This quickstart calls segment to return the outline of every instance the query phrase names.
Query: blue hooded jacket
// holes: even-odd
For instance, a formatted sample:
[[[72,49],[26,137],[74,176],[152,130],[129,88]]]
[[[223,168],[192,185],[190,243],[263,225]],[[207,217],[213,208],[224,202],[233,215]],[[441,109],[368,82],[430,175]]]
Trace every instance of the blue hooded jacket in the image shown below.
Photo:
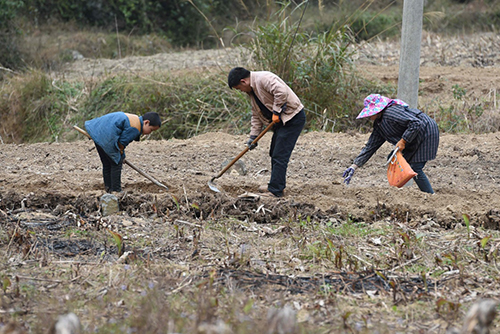
[[[143,117],[122,112],[114,112],[85,122],[85,127],[90,136],[97,145],[101,147],[112,160],[117,164],[125,158],[125,153],[122,154],[119,144],[123,145],[123,150],[131,142],[135,140],[138,141],[143,130]]]

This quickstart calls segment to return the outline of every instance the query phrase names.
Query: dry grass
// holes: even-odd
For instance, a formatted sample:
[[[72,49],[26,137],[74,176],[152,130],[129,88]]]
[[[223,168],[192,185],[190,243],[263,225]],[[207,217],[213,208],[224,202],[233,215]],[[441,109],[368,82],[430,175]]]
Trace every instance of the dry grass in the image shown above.
[[[133,56],[144,56],[171,51],[172,47],[166,38],[153,34],[141,36],[124,32],[114,33],[89,28],[85,29],[78,28],[69,23],[57,23],[57,24],[42,26],[37,29],[25,28],[25,36],[20,47],[21,51],[31,60],[29,66],[46,70],[59,70],[65,63],[72,62],[79,54],[86,58],[95,59],[102,58],[115,59]]]
[[[193,218],[198,206],[191,206],[188,198],[180,200],[180,205],[161,203],[154,204],[132,196],[128,199],[130,215],[125,213],[118,216],[82,218],[69,212],[2,211],[0,248],[3,286],[0,321],[14,319],[35,333],[43,333],[57,315],[71,311],[79,316],[85,332],[114,333],[240,333],[265,332],[283,324],[280,320],[289,309],[289,333],[353,332],[360,333],[389,332],[417,333],[421,332],[442,333],[450,326],[458,327],[468,306],[479,297],[498,297],[498,262],[499,232],[459,224],[454,230],[445,230],[426,216],[408,223],[398,212],[373,223],[347,221],[337,214],[300,216],[305,208],[297,207],[297,214],[273,220],[272,224],[258,224],[230,217]],[[118,259],[116,246],[103,224],[117,231],[125,238],[125,255]],[[49,221],[64,222],[68,226],[49,230],[41,226]],[[280,207],[265,206],[261,209],[269,216]]]

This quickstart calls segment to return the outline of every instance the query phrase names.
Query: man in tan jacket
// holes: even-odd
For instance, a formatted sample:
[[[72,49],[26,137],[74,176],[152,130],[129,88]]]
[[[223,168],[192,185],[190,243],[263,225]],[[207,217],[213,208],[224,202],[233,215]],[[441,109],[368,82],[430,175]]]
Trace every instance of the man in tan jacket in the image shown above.
[[[250,98],[252,110],[250,138],[247,143],[250,149],[256,148],[257,144],[251,145],[252,141],[256,138],[263,128],[271,122],[275,122],[269,154],[271,158],[272,167],[270,180],[267,186],[262,186],[258,189],[266,196],[282,197],[286,184],[286,173],[290,157],[299,136],[305,124],[306,118],[303,105],[298,97],[286,83],[274,73],[266,71],[250,71],[242,67],[235,67],[228,73],[228,87],[237,89],[248,94]]]

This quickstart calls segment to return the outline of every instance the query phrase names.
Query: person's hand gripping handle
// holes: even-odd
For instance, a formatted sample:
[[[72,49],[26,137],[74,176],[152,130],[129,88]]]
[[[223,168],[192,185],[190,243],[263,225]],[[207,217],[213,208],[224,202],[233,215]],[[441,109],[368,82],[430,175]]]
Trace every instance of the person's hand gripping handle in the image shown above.
[[[403,139],[402,139],[398,141],[395,146],[399,148],[397,149],[401,152],[405,149],[406,141]]]
[[[258,146],[258,143],[257,142],[253,144],[252,145],[253,141],[258,137],[254,135],[251,135],[246,144],[250,151],[251,150],[252,150]]]

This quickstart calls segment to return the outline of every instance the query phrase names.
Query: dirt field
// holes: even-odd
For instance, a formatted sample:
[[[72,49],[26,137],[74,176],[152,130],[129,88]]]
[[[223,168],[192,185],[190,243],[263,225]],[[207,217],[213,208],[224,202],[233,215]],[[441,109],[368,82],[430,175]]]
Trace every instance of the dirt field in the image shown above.
[[[357,172],[351,185],[347,188],[342,184],[341,174],[360,150],[367,139],[366,135],[354,134],[306,133],[301,136],[290,163],[286,201],[308,203],[324,211],[334,207],[346,214],[352,214],[366,220],[366,214],[378,203],[408,209],[408,203],[412,204],[409,212],[416,217],[427,214],[438,219],[441,225],[449,227],[465,213],[472,215],[474,223],[479,225],[489,211],[499,208],[500,198],[494,194],[498,191],[500,176],[498,146],[500,142],[498,133],[482,135],[442,135],[437,159],[428,163],[426,170],[437,194],[430,199],[418,191],[415,186],[399,190],[389,188],[385,177],[384,160],[390,149],[389,145],[383,147],[365,167]],[[432,104],[453,99],[452,86],[458,85],[477,98],[491,95],[500,90],[500,57],[496,51],[500,45],[500,36],[489,34],[445,38],[424,33],[422,49],[421,82],[419,103],[425,111]],[[100,194],[102,184],[99,172],[100,164],[96,152],[88,152],[92,145],[86,139],[81,143],[37,144],[26,147],[29,154],[18,157],[18,146],[4,145],[1,150],[2,158],[6,163],[1,175],[3,191],[26,189],[25,192],[55,191],[74,196],[82,192],[86,194]],[[130,160],[169,186],[173,194],[217,198],[213,193],[207,192],[206,182],[219,171],[223,161],[237,155],[244,147],[245,138],[219,133],[212,133],[182,141],[148,142],[134,143],[127,151]],[[181,54],[161,54],[150,57],[134,57],[117,60],[78,60],[63,72],[66,78],[79,78],[119,72],[147,73],[157,71],[199,68],[218,70],[222,66],[235,65],[248,61],[238,49],[191,51]],[[268,180],[269,159],[267,153],[270,136],[266,136],[258,148],[241,159],[248,165],[248,176],[225,175],[218,181],[226,195],[233,197],[247,191],[254,191]],[[399,44],[395,42],[376,42],[361,45],[357,62],[364,73],[387,82],[397,82],[399,53]],[[125,191],[155,193],[161,190],[153,186],[144,187],[148,183],[132,170],[125,168],[123,176]],[[11,169],[18,174],[10,177]]]
[[[389,187],[386,176],[385,159],[391,148],[389,144],[384,145],[364,167],[358,170],[349,186],[343,185],[341,174],[348,167],[367,139],[368,135],[320,133],[304,133],[299,140],[289,165],[286,197],[273,201],[288,206],[294,203],[306,203],[324,212],[331,210],[363,220],[373,220],[372,213],[380,205],[387,206],[392,211],[398,209],[409,213],[408,219],[417,223],[431,217],[441,226],[449,228],[462,221],[462,214],[470,214],[473,225],[482,225],[486,221],[494,221],[493,228],[500,229],[500,201],[499,190],[500,170],[498,166],[500,155],[497,148],[500,143],[500,135],[495,133],[482,135],[442,135],[437,159],[426,164],[426,172],[436,192],[433,196],[421,193],[414,184],[400,189]],[[244,149],[245,136],[234,136],[221,133],[211,133],[185,140],[147,141],[131,144],[127,150],[128,160],[169,187],[169,194],[125,165],[122,177],[124,191],[132,195],[148,194],[161,200],[168,199],[170,193],[180,198],[201,199],[210,207],[221,200],[229,201],[246,192],[257,192],[258,185],[268,183],[270,162],[267,154],[271,135],[263,138],[257,149],[247,153],[242,159],[247,169],[247,175],[241,176],[236,171],[228,172],[215,181],[222,193],[211,192],[206,183],[221,170],[223,162],[231,159]],[[100,161],[91,141],[83,139],[79,142],[24,145],[3,145],[0,155],[3,167],[0,172],[1,206],[3,210],[19,208],[22,198],[28,198],[27,205],[54,207],[58,204],[71,204],[75,197],[82,196],[93,198],[104,194]],[[284,217],[275,217],[274,223]]]
[[[48,307],[55,314],[71,310],[79,315],[86,331],[109,328],[111,319],[124,319],[119,310],[108,310],[107,316],[96,316],[89,307],[69,302],[86,298],[70,292],[73,282],[92,295],[102,285],[114,293],[110,303],[120,302],[120,283],[113,281],[96,283],[92,277],[98,272],[107,277],[109,271],[124,272],[115,250],[100,237],[86,251],[70,249],[67,240],[76,240],[79,230],[99,231],[102,225],[121,233],[143,261],[169,267],[164,272],[147,274],[161,283],[168,278],[171,282],[158,288],[167,295],[190,289],[212,269],[223,279],[230,269],[247,296],[257,294],[254,317],[261,316],[278,300],[295,305],[302,332],[347,331],[367,333],[384,332],[444,333],[447,327],[460,324],[466,309],[454,312],[453,305],[468,305],[478,297],[498,298],[500,292],[496,264],[500,225],[500,134],[442,135],[437,158],[428,163],[425,170],[436,192],[432,195],[424,194],[413,184],[400,189],[389,187],[386,177],[385,159],[391,148],[387,143],[363,168],[358,170],[349,186],[343,185],[341,175],[361,149],[369,136],[355,133],[332,133],[313,132],[301,134],[289,164],[286,197],[278,199],[239,197],[252,192],[269,180],[270,161],[267,153],[271,135],[266,135],[255,150],[249,152],[241,159],[246,167],[246,176],[232,169],[215,181],[222,193],[213,193],[206,183],[221,170],[223,164],[243,150],[246,137],[219,133],[208,133],[187,140],[145,141],[132,143],[126,150],[128,160],[169,187],[168,191],[153,184],[126,165],[122,174],[123,194],[120,199],[121,214],[100,218],[99,197],[104,194],[100,161],[91,141],[82,137],[78,142],[23,145],[0,145],[0,204],[2,271],[18,287],[24,280],[40,291],[18,293],[7,285],[1,306],[4,323],[16,312],[18,321],[35,332],[41,332],[43,320],[33,320]],[[244,273],[253,273],[253,282],[265,280],[258,274],[280,274],[290,278],[308,275],[324,275],[380,267],[407,278],[427,270],[428,276],[444,268],[436,258],[463,251],[467,253],[443,270],[449,273],[426,298],[408,296],[398,313],[389,304],[400,305],[390,293],[376,298],[362,290],[335,297],[270,288],[265,284],[245,290]],[[435,36],[424,37],[422,73],[422,104],[451,98],[451,86],[457,84],[480,96],[499,90],[500,64],[495,53],[476,45],[483,42],[498,50],[499,37],[487,35],[476,40],[444,41]],[[364,70],[386,81],[397,79],[397,44],[367,44],[359,61]],[[393,244],[403,249],[397,234],[351,239],[332,232],[331,228],[340,228],[355,221],[372,231],[391,226],[416,237],[414,254],[402,257],[398,251],[387,257],[382,248]],[[161,55],[142,60],[101,61],[115,68],[148,72],[172,57],[171,66],[184,67],[192,54],[204,60],[198,66],[212,66],[213,53],[194,52],[177,64],[178,55]],[[326,259],[328,255],[318,253],[311,258],[302,254],[325,239],[342,244],[336,254],[342,254],[342,246],[353,255],[344,254],[344,265]],[[234,266],[230,256],[249,246],[252,265]],[[66,75],[87,76],[91,60],[82,60],[66,71]],[[487,265],[477,244],[486,236],[489,240]],[[42,246],[49,236],[63,243],[60,250]],[[464,213],[469,216],[474,238],[465,238]],[[258,264],[268,257],[263,252],[278,257],[272,264]],[[447,298],[448,312],[442,311],[438,298]],[[137,307],[125,303],[120,308],[137,314]],[[179,237],[179,226],[190,239],[189,244]],[[47,299],[59,299],[59,306],[49,306]],[[104,67],[97,70],[94,63],[92,75],[104,73]],[[51,280],[61,281],[57,287],[48,287]],[[98,305],[109,307],[100,299],[94,299]],[[177,320],[172,320],[173,328],[181,328]],[[190,280],[173,272],[188,273]],[[478,59],[483,59],[482,67],[476,67]],[[73,273],[77,261],[82,267]],[[201,331],[205,333],[226,333],[222,331]],[[470,43],[477,47],[472,50],[466,48]],[[219,319],[233,319],[219,314]],[[99,257],[103,248],[107,255]],[[71,274],[56,274],[57,270]]]

